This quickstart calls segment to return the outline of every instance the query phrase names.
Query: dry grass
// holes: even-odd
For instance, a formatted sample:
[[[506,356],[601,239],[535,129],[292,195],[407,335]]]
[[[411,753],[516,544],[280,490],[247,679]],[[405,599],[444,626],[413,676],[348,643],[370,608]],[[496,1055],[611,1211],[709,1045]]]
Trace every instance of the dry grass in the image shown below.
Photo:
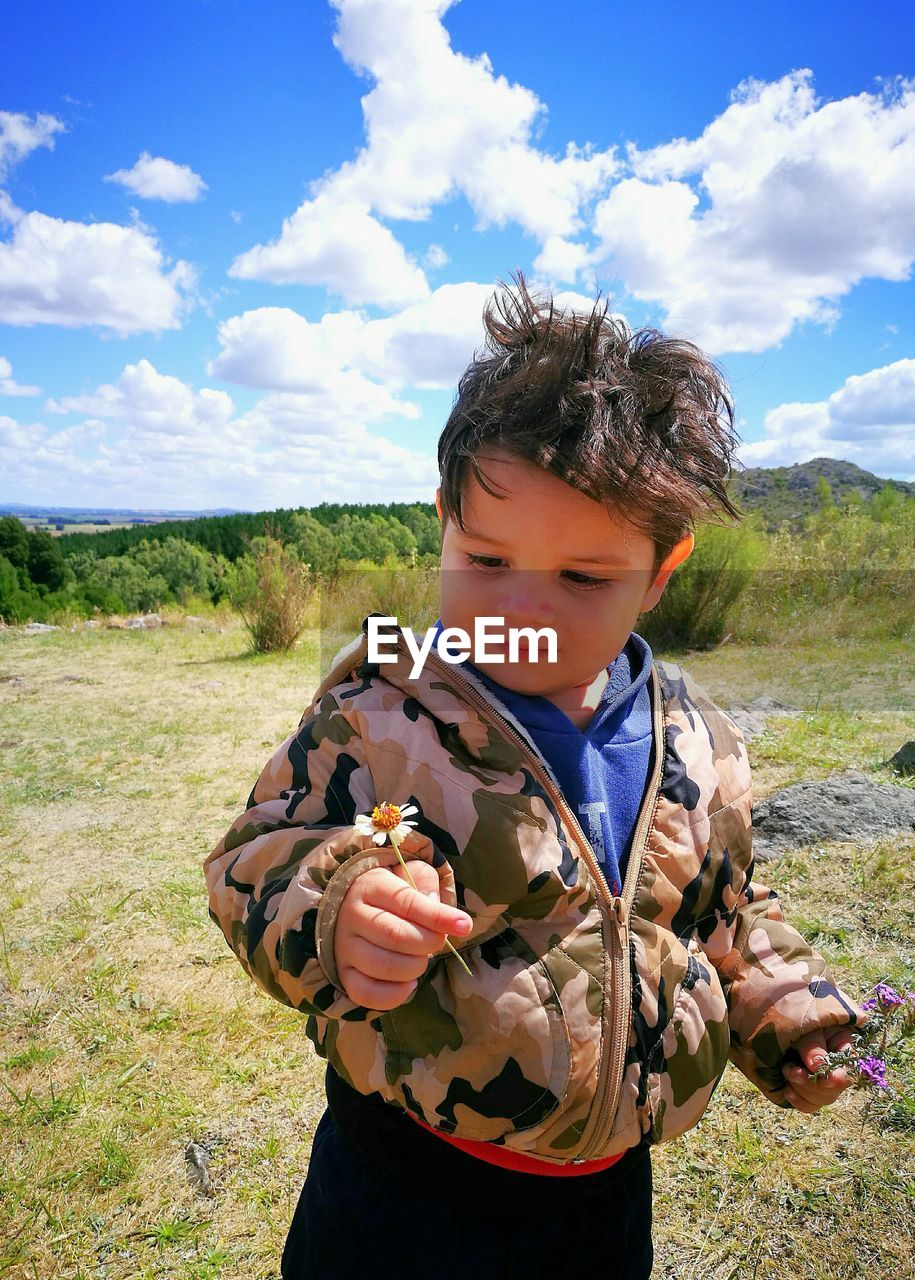
[[[270,751],[295,727],[316,681],[317,638],[313,633],[290,655],[246,656],[242,625],[224,621],[148,632],[109,630],[0,635],[0,694],[7,898],[0,934],[0,1002],[3,1030],[1,1114],[7,1146],[0,1182],[0,1275],[32,1280],[244,1277],[276,1279],[282,1243],[307,1166],[311,1138],[322,1109],[322,1066],[305,1038],[301,1016],[261,995],[238,966],[206,912],[201,861],[238,812]],[[849,1094],[817,1118],[773,1109],[737,1072],[729,1071],[702,1125],[655,1155],[657,1276],[682,1280],[834,1280],[913,1277],[913,1134],[860,1128],[861,1097]],[[901,708],[912,705],[908,657],[901,649],[823,646],[801,652],[725,648],[679,659],[724,703],[765,691],[805,709],[803,721],[780,721],[753,747],[758,789],[850,764],[883,779],[882,760],[907,736]],[[791,854],[767,869],[791,917],[802,922],[848,990],[857,994],[881,977],[915,987],[914,841],[859,848],[837,845],[811,855]],[[183,1156],[190,1140],[210,1151],[213,1195],[196,1195]]]

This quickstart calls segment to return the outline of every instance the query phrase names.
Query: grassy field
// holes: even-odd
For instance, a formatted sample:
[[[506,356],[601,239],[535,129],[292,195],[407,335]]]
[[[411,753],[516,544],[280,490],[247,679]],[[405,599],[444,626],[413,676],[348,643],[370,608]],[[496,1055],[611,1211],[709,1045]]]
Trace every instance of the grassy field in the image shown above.
[[[0,631],[0,749],[7,898],[0,922],[0,1013],[2,1020],[0,1111],[6,1143],[0,1175],[0,1275],[35,1280],[244,1277],[277,1280],[283,1240],[308,1164],[311,1139],[321,1113],[323,1068],[305,1037],[302,1017],[257,992],[207,916],[201,862],[238,813],[270,752],[295,727],[317,681],[317,637],[312,633],[292,655],[248,656],[244,630],[229,617],[182,626],[158,630]],[[862,1125],[863,1095],[850,1091],[818,1117],[780,1111],[730,1068],[699,1128],[654,1152],[656,1277],[666,1280],[900,1280],[915,1276],[915,1132]],[[852,766],[881,781],[893,780],[883,762],[912,732],[912,654],[908,643],[824,642],[799,649],[737,647],[676,657],[725,705],[766,693],[803,708],[801,719],[775,721],[751,746],[758,798],[788,782]],[[882,978],[905,990],[915,987],[915,839],[789,853],[759,874],[780,891],[786,913],[826,956],[839,984],[858,997]],[[194,1192],[184,1153],[191,1140],[211,1151],[212,1195]]]

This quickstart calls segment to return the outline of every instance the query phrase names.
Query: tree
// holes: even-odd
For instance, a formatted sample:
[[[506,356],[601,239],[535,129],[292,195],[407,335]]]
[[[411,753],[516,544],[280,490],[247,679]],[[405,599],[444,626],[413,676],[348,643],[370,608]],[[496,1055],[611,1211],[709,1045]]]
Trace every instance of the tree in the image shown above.
[[[870,504],[870,513],[872,518],[882,523],[893,520],[903,502],[902,494],[890,485],[885,483],[882,487],[872,498]]]
[[[407,507],[399,517],[403,524],[414,534],[418,555],[431,554],[437,555],[440,549],[440,525],[437,515],[433,512],[416,504]]]
[[[331,528],[322,523],[309,511],[295,513],[291,518],[290,541],[298,553],[301,560],[310,566],[313,572],[327,573],[335,566],[338,559],[337,541]]]
[[[29,577],[33,583],[45,586],[50,590],[55,591],[66,585],[70,578],[59,543],[46,529],[27,532],[28,554],[27,568]]]
[[[823,476],[819,476],[816,483],[815,492],[819,508],[825,510],[835,508],[835,502],[829,481]]]
[[[0,519],[0,554],[16,569],[27,570],[29,551],[29,542],[27,530],[21,521],[13,516],[5,516]]]
[[[212,556],[202,548],[183,538],[169,536],[162,542],[156,539],[142,543],[130,553],[135,561],[146,568],[151,577],[160,577],[166,583],[167,591],[175,598],[183,602],[189,595],[202,596],[211,596],[215,580]]]
[[[126,610],[148,612],[156,609],[168,595],[168,585],[160,574],[151,575],[144,565],[129,555],[103,557],[96,561],[86,586],[90,596],[94,590],[99,598],[106,598],[106,592],[122,600]]]
[[[9,624],[22,623],[28,621],[40,604],[38,598],[23,589],[16,568],[5,555],[0,555],[0,619]]]

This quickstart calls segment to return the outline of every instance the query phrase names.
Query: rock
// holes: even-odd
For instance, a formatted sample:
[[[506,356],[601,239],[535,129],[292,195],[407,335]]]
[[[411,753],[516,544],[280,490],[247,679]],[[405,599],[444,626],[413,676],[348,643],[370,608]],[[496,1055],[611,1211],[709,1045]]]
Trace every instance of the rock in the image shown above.
[[[201,617],[190,615],[186,615],[184,621],[188,624],[204,625],[205,621],[206,620]]]
[[[225,682],[217,679],[209,680],[210,681],[197,682],[194,687],[206,690],[213,690],[225,687]]]
[[[915,740],[909,740],[889,759],[889,765],[898,774],[905,776],[915,773]]]
[[[211,1196],[213,1192],[213,1185],[209,1166],[210,1154],[204,1147],[190,1140],[185,1149],[185,1158],[188,1177],[190,1183],[198,1196]]]
[[[161,627],[165,625],[163,619],[156,613],[129,618],[126,624],[128,629],[149,629]]]
[[[36,622],[29,622],[23,626],[23,631],[32,633],[43,632],[56,631],[60,629],[58,626]]]
[[[0,684],[18,685],[22,685],[26,683],[25,677],[17,674],[12,674],[8,675],[0,675]]]
[[[78,683],[91,683],[87,677],[76,674],[66,673],[58,678],[57,682]]]
[[[767,695],[763,695],[747,703],[735,703],[727,708],[727,714],[733,719],[744,735],[745,740],[749,741],[762,731],[768,718],[775,716],[796,716],[801,714],[801,710],[796,707],[781,703]]]
[[[805,781],[784,788],[753,807],[754,850],[759,861],[768,861],[790,848],[825,840],[846,841],[868,841],[881,836],[915,831],[915,790],[890,784],[873,782],[861,773],[851,771],[819,781]]]

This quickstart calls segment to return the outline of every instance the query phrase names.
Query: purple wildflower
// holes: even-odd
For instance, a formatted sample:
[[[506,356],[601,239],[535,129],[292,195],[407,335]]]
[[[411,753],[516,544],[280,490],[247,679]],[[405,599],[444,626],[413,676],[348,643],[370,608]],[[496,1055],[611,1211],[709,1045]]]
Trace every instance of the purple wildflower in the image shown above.
[[[905,998],[901,996],[891,987],[885,983],[879,983],[875,990],[877,999],[883,1008],[889,1008],[899,1006],[905,1003]]]
[[[860,1007],[864,1010],[872,1010],[876,1009],[878,1003],[876,997],[872,997],[862,1002]]]
[[[885,1060],[870,1056],[857,1061],[857,1066],[860,1077],[869,1084],[879,1089],[884,1090],[889,1088],[885,1077],[887,1066]]]

